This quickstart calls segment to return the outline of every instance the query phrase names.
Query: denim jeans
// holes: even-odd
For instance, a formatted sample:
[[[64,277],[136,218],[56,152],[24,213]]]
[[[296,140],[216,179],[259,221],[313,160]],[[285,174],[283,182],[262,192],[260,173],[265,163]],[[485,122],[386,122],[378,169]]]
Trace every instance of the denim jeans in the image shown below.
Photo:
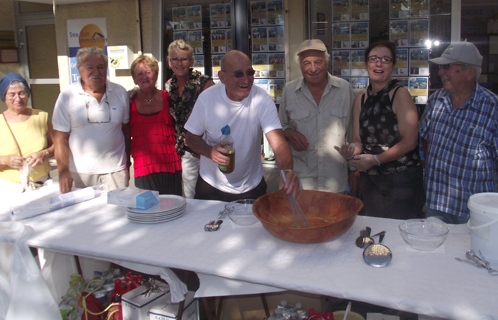
[[[422,210],[425,203],[425,191],[423,185],[423,169],[420,167],[409,167],[405,171],[382,175],[372,175],[362,172],[360,178],[359,197],[364,203],[364,207],[359,215],[397,219],[404,219],[419,218],[423,217]]]
[[[446,223],[453,224],[462,224],[467,223],[470,217],[468,216],[458,216],[441,211],[429,208],[427,208],[426,217],[426,218],[430,217],[434,217],[438,218],[444,222]]]

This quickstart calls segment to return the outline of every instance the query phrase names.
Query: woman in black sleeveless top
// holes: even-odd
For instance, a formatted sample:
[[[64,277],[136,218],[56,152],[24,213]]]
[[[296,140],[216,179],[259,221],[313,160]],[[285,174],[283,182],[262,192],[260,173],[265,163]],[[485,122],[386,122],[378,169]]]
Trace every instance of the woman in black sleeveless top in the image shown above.
[[[366,69],[369,73],[370,83],[366,93],[357,97],[354,102],[353,109],[353,141],[351,145],[346,144],[336,148],[360,173],[359,197],[364,201],[363,215],[399,219],[405,219],[421,217],[425,199],[425,194],[423,186],[423,171],[418,150],[418,114],[417,109],[408,91],[391,78],[391,74],[394,70],[396,55],[395,45],[391,42],[383,41],[369,45],[365,53],[365,59]]]

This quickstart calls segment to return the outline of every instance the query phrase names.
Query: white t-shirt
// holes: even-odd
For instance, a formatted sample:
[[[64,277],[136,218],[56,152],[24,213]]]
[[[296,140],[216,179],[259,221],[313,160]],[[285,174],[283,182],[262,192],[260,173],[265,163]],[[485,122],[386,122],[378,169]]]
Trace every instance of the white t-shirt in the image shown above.
[[[271,97],[262,89],[254,85],[248,97],[240,102],[230,100],[226,94],[225,84],[220,83],[201,93],[186,124],[185,129],[195,135],[202,136],[208,145],[213,146],[219,143],[222,137],[221,129],[226,125],[230,125],[231,135],[234,140],[235,158],[235,167],[233,173],[225,174],[220,171],[217,163],[201,155],[200,175],[206,182],[217,189],[227,193],[238,194],[252,190],[260,183],[263,176],[263,171],[261,159],[261,149],[262,133],[267,133],[276,129],[281,129],[276,107]]]
[[[55,130],[70,133],[69,140],[69,145],[71,153],[69,161],[70,171],[87,174],[103,174],[120,171],[126,168],[126,156],[124,136],[122,130],[122,125],[129,122],[129,98],[126,90],[120,85],[106,81],[106,92],[100,103],[93,97],[84,91],[80,79],[78,81],[63,89],[58,98],[55,105],[52,121]]]

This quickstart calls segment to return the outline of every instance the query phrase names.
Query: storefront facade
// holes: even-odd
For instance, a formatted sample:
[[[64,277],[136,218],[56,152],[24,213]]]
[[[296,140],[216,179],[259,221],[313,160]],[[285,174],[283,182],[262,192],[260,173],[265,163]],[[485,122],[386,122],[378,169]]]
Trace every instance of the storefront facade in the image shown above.
[[[0,31],[13,32],[19,55],[19,63],[0,63],[0,75],[13,71],[22,73],[34,88],[32,106],[50,112],[60,89],[71,83],[70,34],[71,23],[79,20],[104,18],[107,49],[117,47],[127,47],[133,54],[130,61],[140,53],[151,54],[160,62],[161,73],[158,82],[158,88],[172,75],[167,67],[167,45],[175,39],[183,38],[196,47],[196,66],[216,79],[219,59],[228,49],[239,49],[249,54],[257,71],[256,84],[265,87],[278,103],[278,97],[285,83],[301,76],[295,52],[300,42],[308,38],[319,38],[325,42],[332,56],[329,71],[333,74],[347,79],[357,89],[361,89],[366,82],[361,59],[362,50],[370,43],[382,39],[398,42],[401,57],[396,76],[414,89],[416,102],[422,104],[431,91],[440,87],[437,71],[430,68],[426,60],[440,55],[449,42],[465,39],[476,44],[484,57],[481,81],[496,92],[498,80],[498,56],[497,52],[498,26],[498,3],[493,0],[361,0],[274,0],[258,1],[236,0],[229,1],[201,0],[196,2],[153,0],[119,0],[101,1],[67,0],[39,0],[35,2],[6,0],[0,0],[1,13]],[[109,78],[129,89],[134,86],[129,69],[109,67]],[[440,41],[440,45],[427,49],[425,40]]]

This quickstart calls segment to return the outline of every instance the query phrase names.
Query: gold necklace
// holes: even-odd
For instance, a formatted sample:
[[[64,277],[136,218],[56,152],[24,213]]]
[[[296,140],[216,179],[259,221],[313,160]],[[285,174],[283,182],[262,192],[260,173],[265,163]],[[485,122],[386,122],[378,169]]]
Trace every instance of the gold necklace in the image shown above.
[[[146,99],[144,96],[143,99],[144,101],[148,103],[146,104],[150,104],[154,99],[155,94],[157,91],[155,92],[154,93],[150,99]]]

